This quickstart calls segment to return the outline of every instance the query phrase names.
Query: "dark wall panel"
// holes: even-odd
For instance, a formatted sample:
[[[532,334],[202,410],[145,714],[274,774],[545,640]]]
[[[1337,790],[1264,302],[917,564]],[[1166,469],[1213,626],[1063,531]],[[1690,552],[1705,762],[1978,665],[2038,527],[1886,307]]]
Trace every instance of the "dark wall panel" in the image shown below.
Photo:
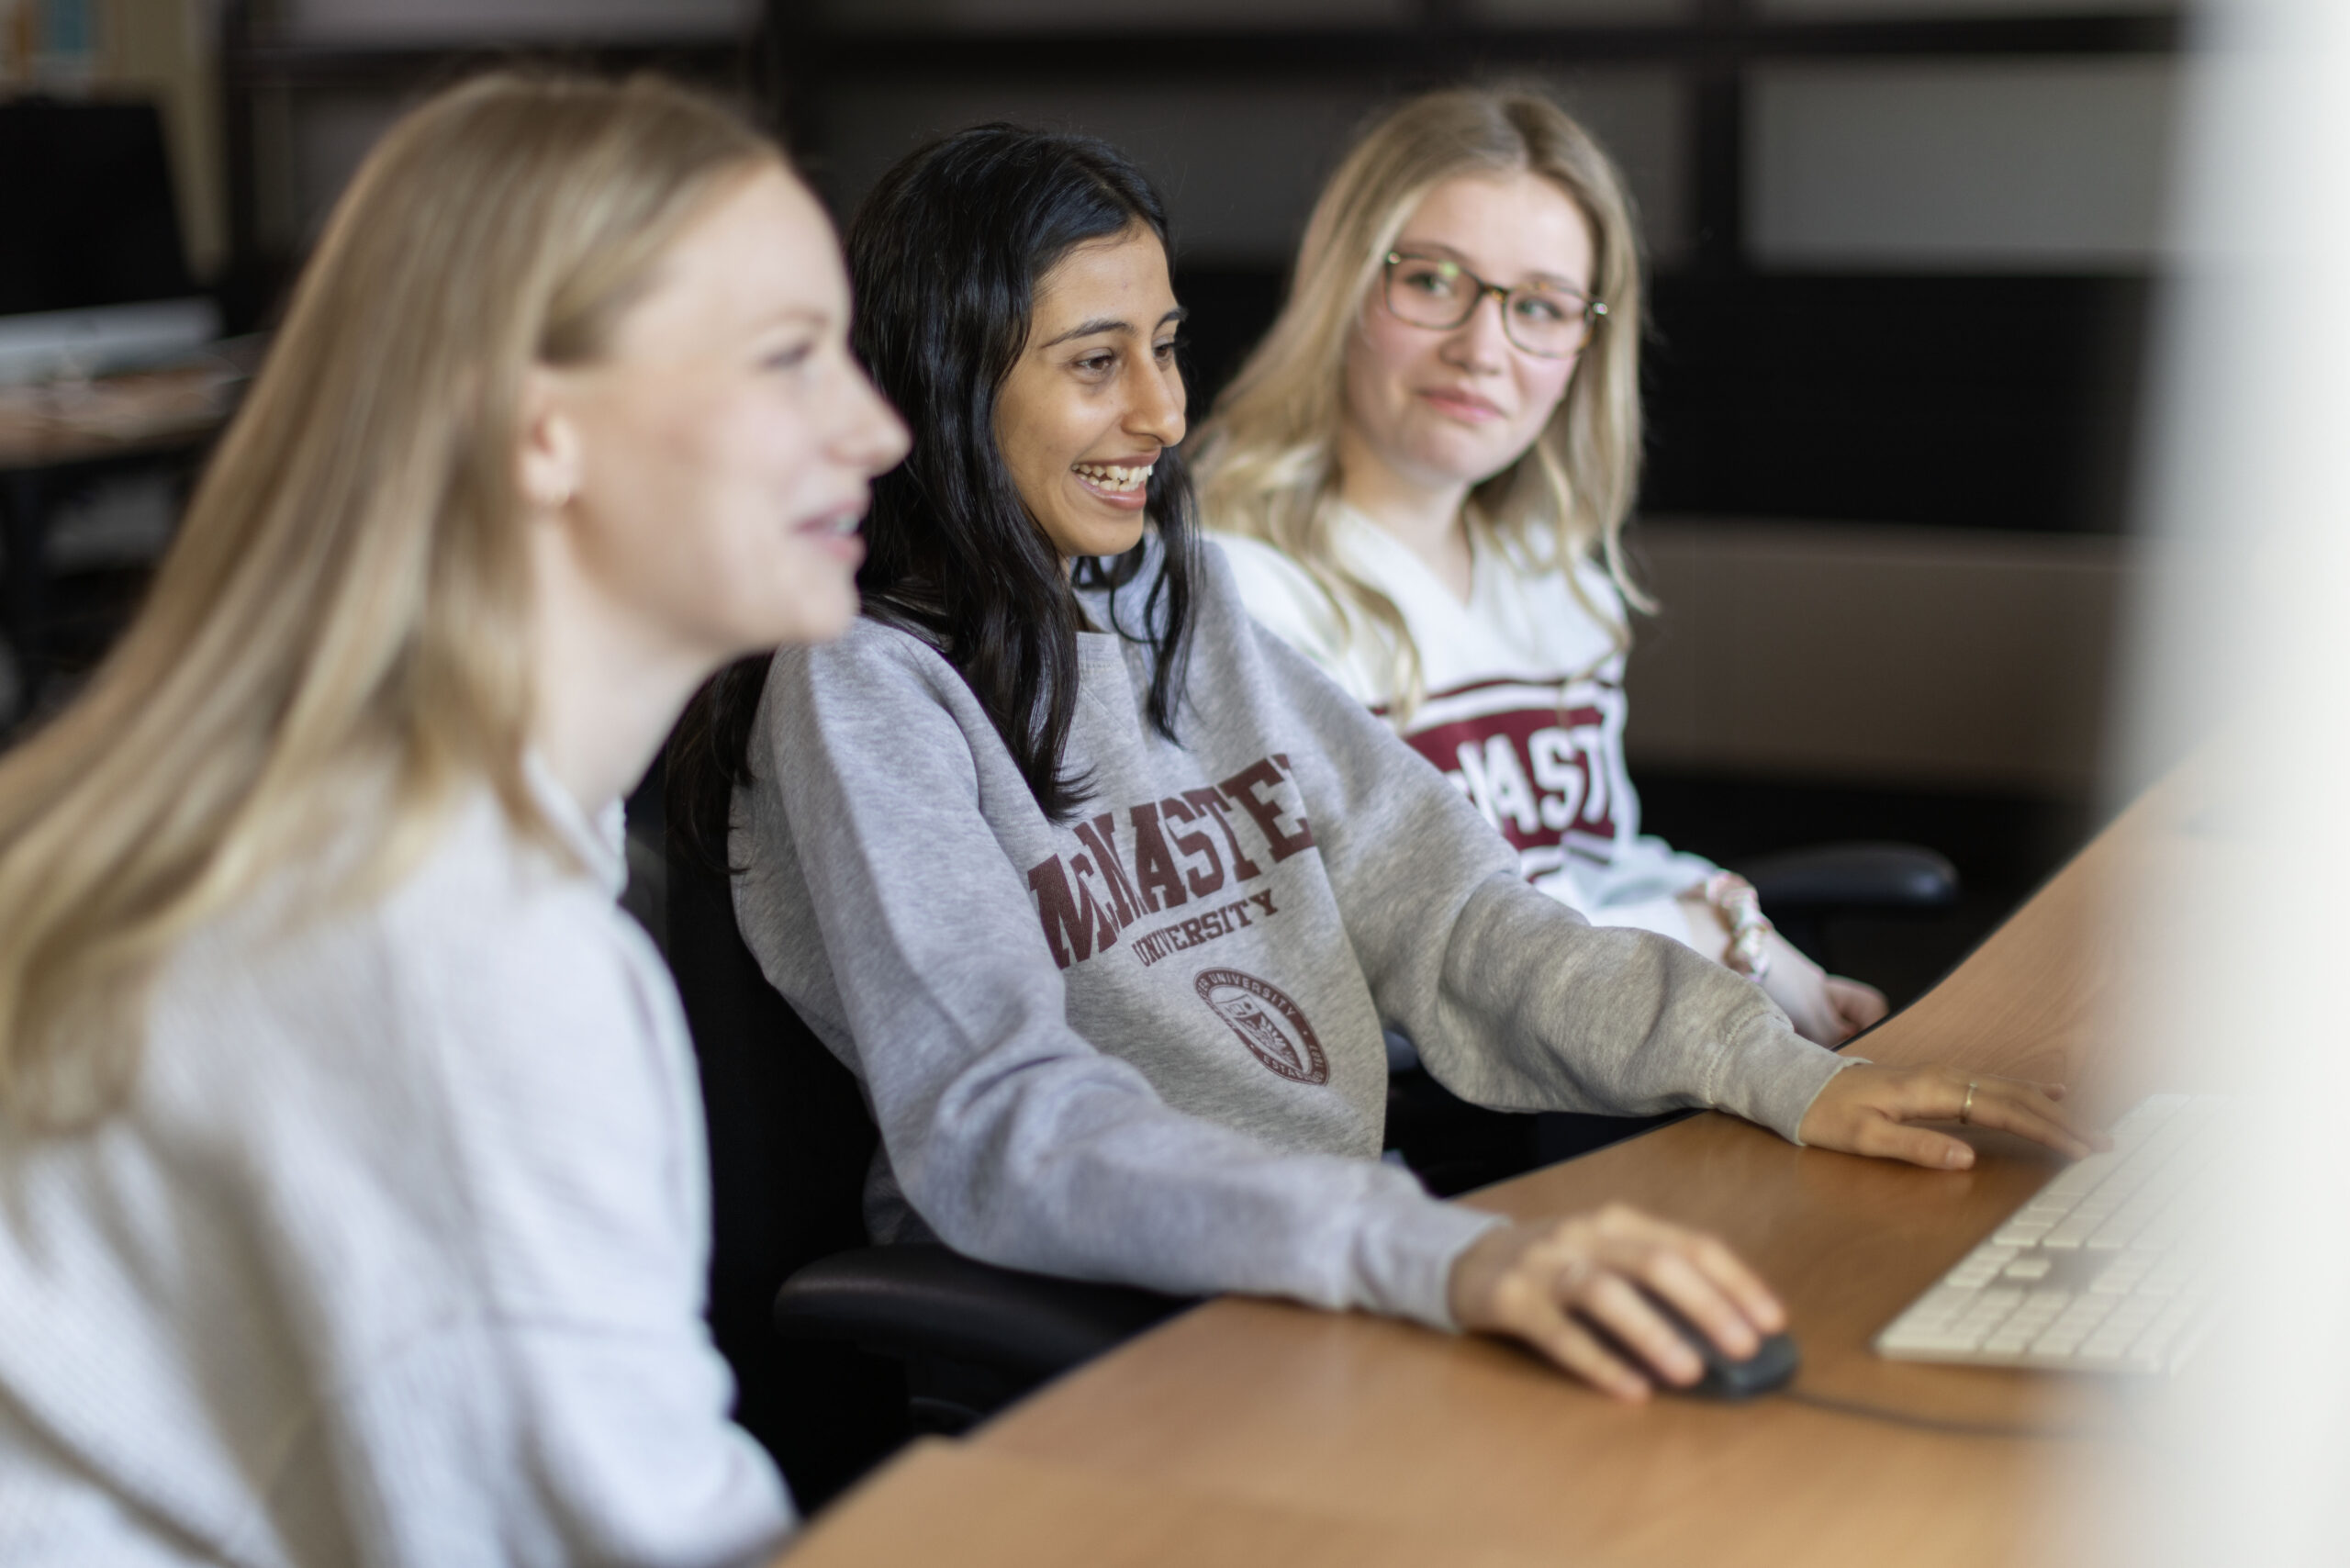
[[[1191,311],[1183,329],[1186,344],[1184,362],[1193,422],[1203,418],[1213,398],[1231,378],[1277,314],[1287,285],[1285,275],[1272,269],[1178,267],[1171,279],[1180,300]]]
[[[1651,459],[1641,505],[1646,511],[2074,532],[2120,532],[2126,521],[2142,352],[2153,295],[2145,279],[2107,277],[1747,276],[1658,278],[1645,375]],[[1199,418],[1276,314],[1286,280],[1274,270],[1178,268],[1177,292],[1188,307],[1192,408]]]
[[[1660,277],[1646,374],[1651,464],[1642,506],[1651,511],[1896,522],[2053,532],[2119,532],[2126,518],[2141,359],[2153,289],[2143,279],[2081,276],[1796,276]]]

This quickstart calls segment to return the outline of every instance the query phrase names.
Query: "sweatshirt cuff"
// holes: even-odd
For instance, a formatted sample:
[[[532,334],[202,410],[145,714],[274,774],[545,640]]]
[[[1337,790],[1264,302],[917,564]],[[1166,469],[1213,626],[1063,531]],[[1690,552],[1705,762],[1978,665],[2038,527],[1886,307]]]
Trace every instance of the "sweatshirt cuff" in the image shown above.
[[[1842,1057],[1796,1034],[1774,1012],[1757,1019],[1725,1053],[1726,1070],[1707,1103],[1773,1130],[1789,1141],[1802,1145],[1796,1130],[1818,1094],[1838,1072],[1862,1062]]]
[[[1360,1305],[1372,1312],[1407,1318],[1447,1332],[1459,1330],[1449,1306],[1450,1274],[1455,1261],[1478,1238],[1508,1222],[1505,1216],[1462,1208],[1416,1192],[1387,1205],[1360,1229],[1356,1273],[1363,1292]]]

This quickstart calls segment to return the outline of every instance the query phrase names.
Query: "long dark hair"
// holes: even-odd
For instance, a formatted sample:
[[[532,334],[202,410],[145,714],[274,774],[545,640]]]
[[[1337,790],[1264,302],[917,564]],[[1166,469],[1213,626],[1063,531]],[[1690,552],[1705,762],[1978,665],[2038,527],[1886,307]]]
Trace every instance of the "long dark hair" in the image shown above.
[[[912,456],[876,482],[859,585],[867,616],[914,633],[939,649],[974,691],[1046,814],[1066,821],[1090,790],[1090,779],[1068,772],[1064,754],[1077,703],[1077,634],[1083,622],[1060,555],[1020,498],[994,438],[997,395],[1028,342],[1035,285],[1076,246],[1143,224],[1169,246],[1165,207],[1145,175],[1117,150],[1095,139],[990,123],[930,141],[884,174],[852,218],[845,242],[856,311],[852,341],[858,358],[914,432]],[[1189,649],[1198,546],[1189,478],[1178,452],[1162,452],[1147,486],[1146,512],[1156,534],[1122,557],[1078,563],[1075,586],[1109,590],[1111,630],[1151,648],[1153,671],[1145,712],[1154,729],[1174,740]],[[671,744],[672,799],[704,852],[725,842],[725,802],[713,771],[731,787],[749,780],[748,738],[768,663],[761,657],[722,671],[694,700]],[[1131,628],[1118,592],[1146,575],[1155,550],[1158,566]]]

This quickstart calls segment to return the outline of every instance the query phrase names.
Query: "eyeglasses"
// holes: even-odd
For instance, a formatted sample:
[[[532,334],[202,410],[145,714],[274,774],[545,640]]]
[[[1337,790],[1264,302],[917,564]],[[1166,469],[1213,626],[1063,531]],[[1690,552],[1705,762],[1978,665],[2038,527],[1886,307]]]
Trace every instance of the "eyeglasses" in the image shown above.
[[[1545,358],[1570,358],[1586,345],[1609,312],[1606,303],[1540,283],[1508,288],[1483,280],[1451,260],[1391,252],[1384,257],[1383,298],[1387,310],[1401,321],[1432,330],[1449,330],[1467,323],[1487,294],[1502,300],[1502,326],[1509,342],[1526,353]]]

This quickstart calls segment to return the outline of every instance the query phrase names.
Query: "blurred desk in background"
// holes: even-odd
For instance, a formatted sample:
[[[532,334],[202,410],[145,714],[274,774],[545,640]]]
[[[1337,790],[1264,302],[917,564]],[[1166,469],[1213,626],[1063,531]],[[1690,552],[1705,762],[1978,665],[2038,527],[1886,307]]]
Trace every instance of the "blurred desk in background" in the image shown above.
[[[231,414],[246,372],[232,359],[209,357],[196,364],[91,379],[0,386],[0,633],[16,663],[17,681],[13,711],[0,711],[0,728],[32,711],[56,667],[48,633],[53,608],[50,545],[50,526],[61,505],[76,492],[110,475],[139,467],[178,465],[192,468]]]
[[[967,1440],[986,1457],[1055,1468],[996,1471],[998,1492],[924,1537],[925,1563],[1075,1561],[1069,1543],[1095,1541],[1116,1495],[1145,1499],[1155,1517],[1212,1519],[1226,1509],[1319,1517],[1333,1539],[1442,1543],[1427,1557],[1472,1561],[1477,1551],[1629,1564],[1980,1565],[2067,1552],[2042,1502],[2077,1478],[2073,1462],[2132,1436],[2132,1392],[2126,1383],[1881,1361],[1867,1347],[1874,1333],[2046,1180],[2056,1158],[2005,1136],[1972,1131],[1979,1162],[1970,1172],[1935,1172],[1796,1147],[1739,1120],[1707,1113],[1617,1147],[1472,1195],[1472,1205],[1529,1217],[1625,1200],[1724,1235],[1783,1293],[1805,1360],[1796,1396],[1725,1406],[1665,1396],[1642,1408],[1613,1405],[1506,1344],[1260,1300],[1224,1298],[1183,1316],[1016,1406]],[[2178,857],[2212,853],[2191,828],[2198,787],[2189,768],[2136,802],[1935,990],[1866,1037],[1859,1051],[1884,1064],[1933,1061],[2070,1083],[2101,1114],[2177,1081],[2179,1069],[2121,1051],[2121,979],[2157,958],[2112,912],[2136,882]],[[916,1450],[857,1490],[809,1537],[806,1562],[825,1565],[897,1561],[877,1522],[946,1506],[934,1450]],[[1086,1478],[1101,1486],[1099,1505],[1050,1502]],[[1104,1551],[1099,1562],[1174,1561]]]
[[[0,469],[14,472],[181,447],[210,437],[226,420],[241,372],[225,362],[73,381],[0,386]]]

